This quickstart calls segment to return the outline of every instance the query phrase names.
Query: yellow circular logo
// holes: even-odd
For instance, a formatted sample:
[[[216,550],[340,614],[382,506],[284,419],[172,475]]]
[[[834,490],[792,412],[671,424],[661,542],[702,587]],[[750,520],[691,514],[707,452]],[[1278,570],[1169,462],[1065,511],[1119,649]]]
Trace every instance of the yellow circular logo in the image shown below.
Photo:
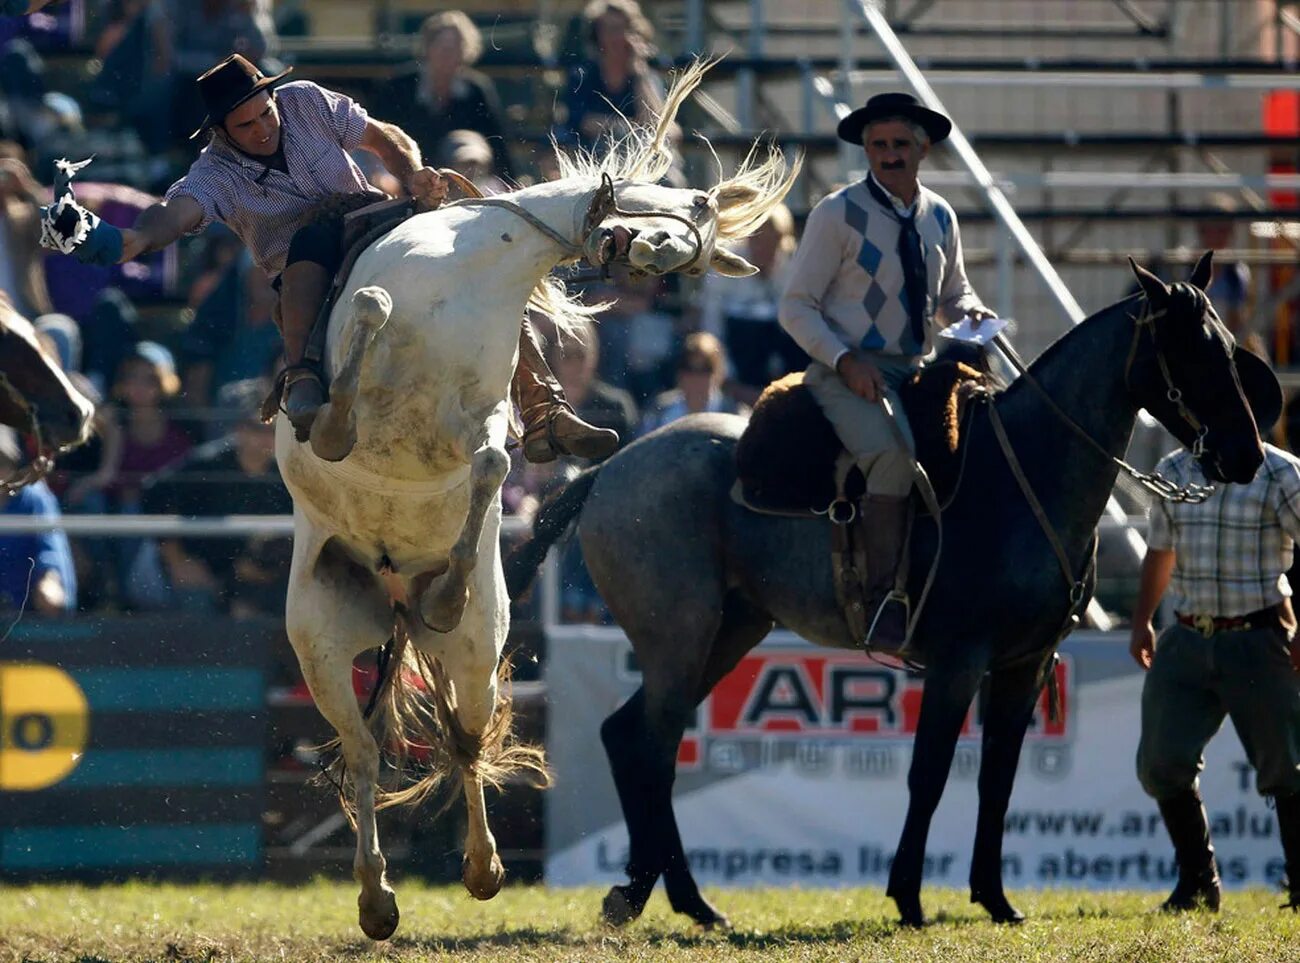
[[[85,750],[89,729],[89,707],[84,693],[70,676],[54,666],[34,663],[0,663],[0,791],[29,791],[42,789],[61,781],[77,766]]]

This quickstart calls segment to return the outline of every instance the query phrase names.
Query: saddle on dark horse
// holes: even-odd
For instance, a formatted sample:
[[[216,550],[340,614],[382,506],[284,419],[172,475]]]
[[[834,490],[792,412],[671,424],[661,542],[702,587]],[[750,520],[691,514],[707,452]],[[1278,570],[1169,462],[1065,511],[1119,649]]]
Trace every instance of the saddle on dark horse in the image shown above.
[[[825,516],[832,524],[832,562],[837,596],[853,636],[865,643],[874,612],[867,612],[867,540],[872,537],[864,518],[865,480],[806,385],[801,371],[770,384],[759,399],[735,452],[737,479],[731,495],[740,504],[756,512],[801,517]],[[987,376],[960,361],[938,361],[918,371],[898,392],[916,445],[915,456],[934,495],[924,499],[932,512],[947,501],[955,490],[961,473],[961,425],[968,400],[991,389]],[[899,590],[906,578],[907,562],[899,565]]]

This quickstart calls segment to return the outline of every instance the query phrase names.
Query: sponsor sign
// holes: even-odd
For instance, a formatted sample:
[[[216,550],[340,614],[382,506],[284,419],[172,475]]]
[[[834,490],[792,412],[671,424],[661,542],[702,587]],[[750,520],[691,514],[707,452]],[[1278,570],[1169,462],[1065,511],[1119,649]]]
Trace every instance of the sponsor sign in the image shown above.
[[[787,633],[777,633],[743,660],[700,707],[679,751],[675,807],[688,857],[699,881],[715,885],[880,885],[886,881],[908,803],[907,782],[923,680],[855,653],[816,648]],[[1064,714],[1049,721],[1044,695],[1027,736],[1005,826],[1003,871],[1009,887],[1168,888],[1177,874],[1171,847],[1154,803],[1140,790],[1135,773],[1142,677],[1119,634],[1077,633],[1066,643],[1056,670]],[[560,886],[622,881],[627,848],[626,832],[598,732],[601,721],[640,686],[631,649],[618,631],[566,626],[551,633],[548,646],[549,754],[557,782],[547,801],[547,880]],[[1202,785],[1226,884],[1276,884],[1284,873],[1274,814],[1255,791],[1253,773],[1230,725],[1210,743]],[[944,796],[933,822],[926,859],[927,883],[965,886],[977,814],[982,712],[978,698],[962,729]]]

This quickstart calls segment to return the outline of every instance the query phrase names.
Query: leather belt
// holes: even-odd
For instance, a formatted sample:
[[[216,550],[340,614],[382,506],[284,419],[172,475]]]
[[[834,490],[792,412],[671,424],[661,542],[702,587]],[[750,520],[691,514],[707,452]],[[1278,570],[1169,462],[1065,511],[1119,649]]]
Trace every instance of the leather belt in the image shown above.
[[[1189,614],[1174,612],[1178,623],[1191,628],[1207,638],[1220,632],[1246,631],[1265,628],[1284,627],[1282,618],[1284,602],[1240,616],[1229,617],[1215,616],[1207,614]]]

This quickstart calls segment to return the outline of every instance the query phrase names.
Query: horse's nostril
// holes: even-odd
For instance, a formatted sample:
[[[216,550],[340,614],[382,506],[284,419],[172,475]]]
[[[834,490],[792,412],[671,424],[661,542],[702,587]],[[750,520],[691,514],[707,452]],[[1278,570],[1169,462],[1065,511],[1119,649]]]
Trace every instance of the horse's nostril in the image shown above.
[[[670,236],[668,231],[664,230],[659,230],[654,232],[646,238],[647,242],[653,247],[657,247],[668,241]]]

